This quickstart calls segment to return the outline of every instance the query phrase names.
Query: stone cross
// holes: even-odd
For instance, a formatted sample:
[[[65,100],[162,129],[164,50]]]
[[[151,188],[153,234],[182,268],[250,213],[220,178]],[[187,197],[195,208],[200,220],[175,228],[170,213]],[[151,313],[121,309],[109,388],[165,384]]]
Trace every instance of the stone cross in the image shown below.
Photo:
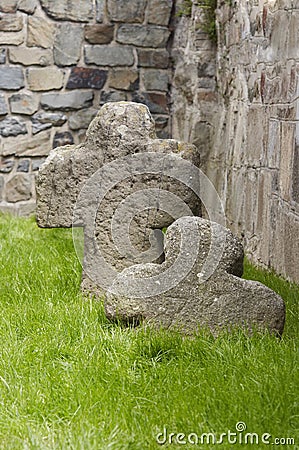
[[[131,323],[137,323],[144,321],[158,327],[175,328],[187,334],[196,332],[199,326],[206,328],[217,334],[221,328],[230,328],[240,326],[248,330],[257,329],[266,329],[280,335],[283,331],[285,319],[285,305],[280,296],[259,282],[246,280],[241,278],[243,270],[243,248],[241,242],[226,228],[217,224],[213,224],[218,238],[218,244],[224,242],[223,251],[220,259],[215,266],[215,270],[207,280],[205,276],[204,262],[211,248],[211,222],[198,217],[182,217],[174,222],[167,230],[165,244],[165,261],[161,264],[138,264],[125,269],[114,281],[113,285],[105,297],[105,307],[106,315],[111,319],[116,319]],[[188,234],[191,229],[198,237],[197,242],[193,237],[192,245],[195,255],[195,262],[181,281],[173,280],[187,264],[186,255],[188,251],[182,252],[181,247],[182,235]],[[138,288],[131,294],[129,288],[130,280],[134,280],[139,288],[144,281],[144,289],[148,292],[147,296],[138,296]],[[152,295],[155,283],[165,280],[170,288],[166,291]],[[181,257],[180,270],[172,271],[171,269],[177,259]]]
[[[168,226],[177,218],[186,215],[200,215],[200,200],[194,192],[199,190],[199,180],[189,174],[183,163],[187,161],[194,166],[199,167],[199,155],[195,146],[169,139],[163,140],[156,138],[154,122],[147,107],[142,104],[129,102],[105,103],[90,125],[85,142],[79,145],[70,145],[54,149],[40,169],[37,181],[37,222],[40,227],[63,227],[82,226],[84,230],[84,255],[82,289],[88,291],[92,291],[97,295],[102,295],[111,283],[110,273],[113,268],[119,272],[132,264],[163,260],[163,228]],[[173,155],[180,166],[191,189],[179,181],[171,178],[171,168],[167,162],[166,155]],[[99,190],[106,186],[105,190],[99,204]],[[162,196],[166,189],[168,197]],[[109,269],[102,271],[106,264]],[[97,256],[100,251],[101,259]]]

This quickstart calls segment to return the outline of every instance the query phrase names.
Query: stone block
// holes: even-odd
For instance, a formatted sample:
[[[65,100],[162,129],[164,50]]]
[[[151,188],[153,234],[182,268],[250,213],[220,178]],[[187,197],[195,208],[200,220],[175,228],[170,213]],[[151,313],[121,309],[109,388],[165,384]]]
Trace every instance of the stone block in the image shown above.
[[[25,93],[18,93],[20,94],[15,94],[11,96],[10,96],[9,100],[10,108],[12,113],[17,114],[31,115],[35,113],[38,109],[39,103],[39,101],[37,97],[33,95]]]
[[[144,69],[141,78],[143,86],[146,91],[154,90],[167,92],[168,91],[169,83],[169,79],[168,72],[164,70],[154,69]]]
[[[173,0],[150,0],[149,2],[147,19],[149,23],[154,24],[167,26],[169,23],[171,11],[172,10]]]
[[[8,112],[8,110],[4,95],[0,94],[0,116],[6,115]]]
[[[82,91],[76,90],[68,93],[52,94],[50,93],[46,94],[42,94],[41,99],[41,106],[46,109],[59,110],[59,109],[67,111],[68,110],[75,110],[85,108],[91,106],[93,98],[93,91]]]
[[[10,67],[4,66],[6,67],[0,67],[0,89],[9,90],[18,90],[24,87],[24,77],[22,69],[18,67]]]
[[[31,68],[27,70],[27,80],[29,88],[33,91],[44,91],[49,90],[60,89],[63,85],[64,76],[64,72],[56,68]]]
[[[142,67],[155,68],[168,68],[169,64],[169,54],[167,50],[155,50],[137,49],[138,59],[138,66]]]
[[[18,0],[2,0],[0,6],[0,12],[9,13],[15,13],[17,9],[17,6]]]
[[[142,23],[144,19],[144,16],[146,4],[146,0],[108,0],[107,8],[110,19],[115,22],[133,22]]]
[[[87,129],[92,120],[96,115],[97,114],[97,110],[93,108],[88,108],[90,109],[83,109],[70,115],[68,123],[69,123],[69,128],[72,130],[78,130],[86,128]]]
[[[103,22],[104,16],[105,4],[105,0],[96,0],[96,21],[99,22]]]
[[[26,48],[28,47],[17,47],[9,49],[9,58],[10,62],[27,66],[35,65],[46,66],[53,64],[53,55],[52,50],[48,49],[43,49],[36,47]]]
[[[127,99],[127,94],[126,92],[114,91],[102,91],[101,94],[100,99],[100,103],[103,104],[107,102],[113,102],[126,101]]]
[[[26,174],[15,174],[6,184],[6,200],[12,203],[29,200],[32,196],[32,180],[30,175]]]
[[[100,66],[108,66],[112,67],[119,66],[132,66],[134,63],[134,56],[133,49],[128,46],[120,46],[96,45],[94,46],[85,46],[85,60],[86,64],[94,64]]]
[[[13,45],[17,46],[22,44],[25,40],[25,34],[23,29],[22,31],[18,32],[0,32],[0,39],[1,45]]]
[[[27,132],[27,128],[25,122],[24,122],[17,118],[10,116],[0,121],[0,135],[4,137],[12,136],[16,136],[22,134],[26,134]]]
[[[42,124],[49,124],[55,126],[59,126],[63,125],[66,121],[67,120],[67,116],[62,113],[54,113],[41,111],[41,112],[36,113],[32,118],[34,120],[38,121]]]
[[[57,20],[69,20],[79,22],[87,22],[93,18],[93,1],[91,0],[77,1],[79,0],[40,0],[42,8],[44,9],[49,16]]]
[[[19,0],[18,3],[18,10],[19,10],[28,14],[32,14],[35,12],[37,5],[37,0]]]
[[[0,48],[0,64],[5,64],[6,62],[6,49],[4,48]]]
[[[23,18],[21,15],[11,14],[0,14],[0,31],[5,31],[10,32],[21,31],[23,28]]]
[[[8,156],[13,155],[26,157],[43,156],[48,155],[51,149],[51,136],[50,132],[43,132],[37,136],[30,138],[12,138],[6,139],[3,144],[2,153],[3,156]]]
[[[18,163],[16,171],[18,172],[22,172],[27,173],[29,172],[30,164],[30,160],[28,159],[20,159]]]
[[[0,200],[2,200],[3,196],[4,184],[5,184],[4,180],[4,176],[1,175],[0,178]]]
[[[71,72],[66,86],[67,89],[85,88],[98,89],[102,89],[106,81],[107,77],[107,71],[103,70],[90,68],[80,67],[71,68]]]
[[[37,120],[33,118],[32,119],[32,134],[35,135],[45,130],[52,128],[52,124],[50,123],[42,123]]]
[[[53,148],[60,147],[73,144],[74,142],[72,134],[68,131],[63,131],[65,132],[56,132],[53,140],[53,144],[52,146]]]
[[[109,82],[109,87],[111,87],[117,89],[132,91],[136,90],[138,89],[139,79],[139,72],[135,70],[125,69],[112,69],[110,73]]]
[[[38,171],[43,163],[45,162],[46,158],[35,158],[31,160],[31,168],[32,172]]]
[[[167,98],[166,94],[159,93],[135,92],[137,93],[133,93],[132,98],[133,101],[138,103],[142,103],[146,105],[149,109],[151,113],[156,114],[165,114],[169,113]]]
[[[81,53],[81,48],[83,37],[83,29],[81,25],[77,24],[68,23],[64,23],[59,26],[58,31],[55,38],[54,45],[54,60],[56,65],[62,66],[66,66],[75,65],[79,61]]]
[[[55,24],[48,21],[42,17],[38,17],[33,16],[28,18],[28,27],[27,44],[29,47],[33,47],[52,48],[54,43],[55,33],[56,28]]]
[[[129,44],[134,45],[138,47],[149,47],[156,48],[165,47],[167,42],[170,35],[170,31],[164,27],[152,25],[134,25],[124,24],[119,27],[117,34],[116,40],[120,43],[125,44]]]
[[[94,44],[106,44],[110,43],[113,39],[114,35],[114,25],[106,24],[94,24],[90,25],[86,25],[85,28],[85,38],[89,43]]]
[[[10,158],[1,158],[0,163],[0,172],[3,173],[9,173],[13,170],[14,166],[14,160]]]

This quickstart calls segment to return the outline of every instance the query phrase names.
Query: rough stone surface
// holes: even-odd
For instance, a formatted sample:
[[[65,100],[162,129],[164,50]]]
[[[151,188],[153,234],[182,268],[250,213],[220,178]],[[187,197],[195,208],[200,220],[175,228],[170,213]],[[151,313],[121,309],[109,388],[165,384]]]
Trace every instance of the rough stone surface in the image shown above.
[[[32,196],[32,183],[30,175],[26,174],[16,174],[7,182],[6,187],[6,201],[14,203],[16,202],[29,200]]]
[[[114,33],[114,25],[104,24],[95,24],[91,25],[86,25],[85,28],[85,38],[89,43],[94,44],[106,44],[110,43],[113,39]]]
[[[65,114],[61,113],[54,113],[41,111],[41,112],[36,113],[32,118],[34,120],[38,121],[42,124],[50,124],[54,126],[59,126],[63,125],[66,121],[67,120],[67,116]]]
[[[31,119],[32,123],[32,134],[35,135],[45,130],[52,128],[52,124],[50,123],[42,123],[37,120],[34,118]]]
[[[11,14],[0,14],[0,31],[7,31],[11,32],[14,31],[21,31],[23,27],[23,19],[21,15]]]
[[[92,91],[83,91],[75,90],[68,93],[46,94],[42,94],[41,99],[41,105],[46,109],[50,109],[55,110],[59,109],[67,111],[68,110],[75,110],[91,106],[93,95]]]
[[[3,173],[10,173],[12,170],[14,166],[14,160],[9,158],[1,158],[0,163],[0,172]]]
[[[73,212],[76,201],[84,183],[88,179],[105,163],[109,163],[117,158],[139,152],[155,152],[165,154],[176,154],[179,160],[188,159],[198,165],[199,156],[195,147],[170,140],[163,141],[156,139],[154,122],[146,106],[128,102],[106,103],[91,124],[87,132],[87,138],[86,142],[77,146],[66,146],[52,151],[49,158],[40,170],[37,182],[37,218],[39,226],[46,227],[69,227],[73,220]],[[166,189],[183,199],[194,213],[199,213],[200,209],[199,199],[185,186],[175,181],[170,181],[168,177],[160,173],[146,174],[145,179],[136,175],[122,181],[108,193],[101,205],[101,214],[97,215],[96,222],[96,229],[97,241],[101,246],[105,256],[112,265],[121,269],[133,263],[134,258],[120,256],[111,238],[111,220],[113,212],[119,203],[129,195],[143,188],[145,182],[147,187],[157,188],[157,183],[161,189]],[[157,194],[155,190],[154,206],[150,213],[143,210],[134,218],[130,235],[134,246],[140,250],[149,248],[148,235],[153,227],[161,229],[173,221],[172,217],[157,208]],[[85,269],[91,269],[90,252],[92,243],[88,232],[85,240],[86,252]],[[153,235],[153,241],[157,250],[159,250],[161,230],[159,236]],[[95,287],[94,283],[90,283],[86,274],[84,288]],[[94,190],[88,197],[95,199],[97,195]],[[116,172],[123,170],[121,165]],[[194,179],[194,188],[198,182]]]
[[[105,0],[96,0],[96,21],[99,22],[103,22],[105,6]]]
[[[100,100],[101,104],[103,104],[107,102],[113,102],[126,101],[127,99],[127,94],[126,92],[114,91],[102,91],[101,93]]]
[[[59,0],[59,3],[55,0],[40,0],[42,6],[50,17],[60,20],[69,20],[81,22],[86,22],[90,19],[92,19],[93,13],[93,1],[91,0],[77,1],[79,0]]]
[[[130,25],[124,24],[119,27],[117,34],[117,41],[124,44],[132,44],[138,47],[150,47],[157,48],[165,46],[169,38],[170,32],[167,28],[159,26],[151,25]]]
[[[27,44],[29,47],[33,47],[52,48],[54,43],[55,33],[55,24],[51,23],[42,17],[38,17],[33,16],[28,18],[28,27]]]
[[[146,0],[108,0],[108,12],[109,16],[112,21],[121,22],[137,22],[142,23],[144,19],[144,15],[146,4]]]
[[[35,12],[37,5],[37,0],[19,0],[18,3],[18,10],[25,12],[28,14],[32,14]]]
[[[10,138],[5,140],[1,153],[4,156],[9,156],[13,155],[27,157],[43,156],[47,156],[52,147],[51,146],[51,136],[49,132],[43,132],[37,136],[30,138]]]
[[[21,159],[18,163],[17,168],[17,172],[22,172],[27,173],[29,172],[30,164],[30,160],[28,159]]]
[[[31,115],[35,113],[38,109],[39,103],[38,98],[31,94],[23,93],[19,93],[21,94],[16,94],[12,95],[9,99],[10,107],[12,113],[19,114]]]
[[[3,193],[4,189],[3,189],[5,184],[4,179],[4,178],[1,174],[0,179],[0,198],[2,201],[3,195]]]
[[[11,117],[7,117],[1,121],[0,122],[0,135],[4,137],[12,136],[16,136],[22,134],[26,134],[27,132],[27,128],[25,123],[19,119],[9,116]]]
[[[4,96],[0,94],[0,116],[5,115],[9,112],[8,111],[7,105],[5,101],[5,97]]]
[[[97,114],[97,110],[93,108],[88,108],[90,109],[83,109],[70,115],[69,120],[69,126],[71,130],[74,130],[87,129],[92,120],[96,115]]]
[[[54,41],[54,60],[56,65],[63,66],[68,66],[76,64],[79,61],[81,52],[81,46],[83,38],[83,29],[81,25],[69,23],[64,23],[60,25]]]
[[[109,66],[113,67],[118,66],[132,66],[134,63],[134,54],[132,48],[128,46],[114,46],[112,47],[104,45],[98,46],[85,46],[85,60],[86,64],[93,64],[101,66]]]
[[[5,64],[6,60],[6,50],[5,48],[1,48],[0,51],[0,64]]]
[[[39,170],[41,166],[45,161],[47,159],[43,158],[34,158],[33,160],[32,158],[31,167],[33,172],[35,172]]]
[[[64,76],[64,72],[56,68],[31,68],[27,70],[27,80],[29,88],[33,91],[44,91],[49,90],[60,89],[63,85]]]
[[[102,89],[106,81],[107,77],[107,71],[102,70],[98,69],[79,67],[74,67],[76,68],[72,68],[66,87],[68,89],[90,88],[93,89]]]
[[[0,67],[0,89],[11,90],[16,90],[20,89],[25,86],[24,85],[24,77],[21,68],[15,67]]]
[[[43,49],[36,47],[29,48],[25,47],[16,47],[9,49],[9,58],[10,62],[14,63],[18,63],[26,66],[35,65],[45,66],[53,64],[53,55],[51,49]]]
[[[172,8],[173,2],[172,0],[150,0],[149,3],[148,11],[148,15],[147,19],[149,23],[154,24],[167,26],[169,22]]]
[[[208,280],[200,283],[204,261],[210,249],[211,241],[211,222],[197,217],[184,217],[179,219],[170,226],[166,232],[165,261],[161,264],[141,264],[133,266],[125,270],[116,278],[111,290],[106,296],[105,305],[106,315],[112,319],[119,319],[128,322],[137,322],[143,320],[159,327],[176,328],[186,333],[197,332],[199,327],[209,328],[216,335],[222,327],[230,329],[237,326],[251,330],[255,328],[268,330],[278,334],[282,334],[285,320],[285,306],[283,300],[274,292],[259,282],[249,281],[239,278],[242,274],[243,250],[241,243],[229,230],[215,223],[216,228],[217,240],[224,243],[224,251],[217,268]],[[188,232],[194,225],[198,228],[199,242],[196,261],[189,274],[174,287],[162,294],[158,295],[145,298],[126,297],[126,278],[133,277],[140,280],[163,274],[165,270],[169,269],[181,252],[181,235]],[[174,272],[173,277],[180,275]]]
[[[146,90],[154,90],[168,92],[169,86],[169,76],[167,71],[155,69],[148,69],[143,71],[142,78],[142,82],[145,89]]]
[[[18,0],[4,0],[6,1],[1,1],[0,8],[0,12],[8,13],[12,13],[16,12],[17,8],[17,6]]]
[[[161,68],[167,68],[169,65],[169,54],[167,50],[153,50],[141,49],[137,49],[138,59],[138,66],[142,67]]]
[[[74,142],[73,137],[71,133],[67,131],[63,132],[56,132],[53,141],[53,148],[61,147],[66,145],[73,144]]]
[[[109,87],[117,89],[127,90],[131,91],[136,90],[138,89],[139,79],[139,75],[138,71],[130,69],[115,69],[110,72],[109,85]]]
[[[144,92],[138,93],[140,92],[134,92],[132,96],[134,102],[141,103],[145,104],[149,109],[151,113],[156,114],[164,114],[168,113],[168,104],[166,95],[161,93],[150,93]]]

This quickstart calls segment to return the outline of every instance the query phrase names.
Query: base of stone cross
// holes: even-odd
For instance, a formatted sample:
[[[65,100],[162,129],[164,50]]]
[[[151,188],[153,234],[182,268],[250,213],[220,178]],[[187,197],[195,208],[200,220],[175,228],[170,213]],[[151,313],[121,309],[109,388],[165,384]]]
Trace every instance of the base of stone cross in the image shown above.
[[[145,322],[158,327],[177,329],[188,334],[196,332],[200,327],[208,328],[216,335],[220,329],[226,328],[231,329],[238,327],[249,329],[268,330],[276,334],[281,335],[283,331],[285,319],[285,307],[284,302],[280,296],[259,282],[246,280],[241,278],[243,269],[243,248],[241,242],[228,229],[213,223],[216,234],[216,245],[223,245],[223,251],[219,263],[207,281],[200,282],[204,275],[202,271],[205,259],[209,253],[211,238],[211,222],[197,217],[183,217],[174,222],[167,230],[165,248],[165,262],[161,264],[144,264],[136,265],[122,271],[116,279],[110,291],[105,294],[105,311],[108,318],[134,323]],[[182,234],[186,233],[193,226],[197,226],[199,239],[196,261],[186,277],[167,291],[153,296],[150,286],[153,278],[165,275],[179,257],[182,257],[183,264],[188,264],[188,258],[183,258],[187,255],[179,255]],[[148,282],[149,289],[146,297],[142,298],[126,295],[126,288],[129,279],[133,279],[138,282]],[[179,273],[174,272],[168,280],[170,286]]]

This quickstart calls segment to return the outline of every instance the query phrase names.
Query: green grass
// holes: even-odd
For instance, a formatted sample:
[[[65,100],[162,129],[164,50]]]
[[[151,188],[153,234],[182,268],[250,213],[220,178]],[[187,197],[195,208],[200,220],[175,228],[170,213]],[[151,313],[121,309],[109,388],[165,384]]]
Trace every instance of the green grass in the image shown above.
[[[293,437],[297,445],[249,445],[224,443],[217,445],[167,444],[161,448],[222,448],[226,450],[244,448],[299,448],[299,396],[298,347],[299,287],[246,265],[246,276],[261,280],[281,294],[287,305],[287,320],[285,332],[281,340],[267,334],[248,337],[239,331],[214,338],[204,333],[193,339],[184,339],[178,334],[147,329],[127,329],[107,321],[101,304],[81,297],[79,292],[80,280],[80,265],[75,256],[70,230],[40,230],[33,221],[0,216],[0,303],[1,358],[0,363],[0,448],[5,450],[32,449],[82,449],[143,450],[160,448],[156,441],[156,435],[166,427],[169,433],[195,433],[200,436],[203,432],[225,433],[229,428],[233,433],[238,420],[246,423],[248,432],[272,434],[271,441],[276,437]]]

